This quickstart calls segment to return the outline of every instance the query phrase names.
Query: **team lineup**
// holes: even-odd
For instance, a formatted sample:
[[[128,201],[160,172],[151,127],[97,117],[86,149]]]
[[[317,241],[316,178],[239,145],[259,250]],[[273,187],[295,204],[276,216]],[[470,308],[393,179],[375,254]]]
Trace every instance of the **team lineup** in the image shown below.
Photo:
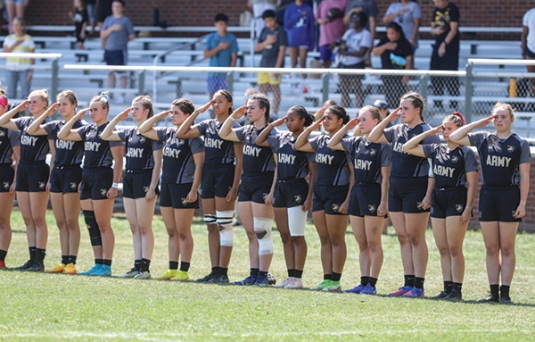
[[[210,102],[196,109],[190,100],[182,98],[172,102],[171,109],[155,115],[150,96],[136,96],[131,105],[109,121],[110,106],[106,92],[92,98],[88,108],[79,109],[76,95],[69,89],[58,94],[56,103],[49,104],[47,90],[35,90],[19,105],[8,111],[8,98],[0,91],[0,198],[3,203],[13,203],[15,196],[26,227],[29,261],[11,270],[44,272],[48,229],[45,218],[49,195],[60,238],[62,260],[47,272],[111,277],[115,239],[111,223],[114,202],[121,181],[125,213],[131,229],[134,252],[134,268],[118,277],[151,279],[150,266],[155,245],[152,224],[157,198],[168,235],[169,269],[153,279],[187,281],[194,247],[191,229],[195,211],[201,204],[208,233],[209,254],[212,271],[197,282],[230,283],[228,273],[234,242],[233,222],[236,199],[240,217],[248,238],[250,275],[234,284],[264,286],[275,283],[269,272],[274,252],[272,229],[274,222],[283,242],[287,278],[273,287],[292,289],[304,288],[302,278],[308,251],[304,232],[310,209],[321,244],[321,262],[324,275],[310,291],[342,292],[340,283],[347,255],[345,233],[349,222],[359,247],[360,283],[345,293],[376,295],[383,258],[381,235],[384,221],[390,218],[399,242],[404,284],[387,296],[423,298],[428,256],[425,234],[430,217],[441,264],[444,288],[434,299],[463,300],[464,260],[462,246],[476,196],[478,180],[482,179],[478,210],[486,251],[486,267],[491,293],[478,301],[511,303],[510,289],[515,267],[515,240],[519,222],[523,218],[529,189],[531,156],[528,142],[511,131],[515,113],[509,104],[498,102],[486,118],[467,124],[458,111],[445,116],[440,126],[432,128],[424,121],[424,98],[414,91],[400,97],[399,107],[385,117],[377,106],[364,106],[352,120],[343,107],[332,104],[315,116],[299,105],[291,107],[283,118],[270,122],[270,100],[260,92],[249,97],[246,105],[233,110],[233,97],[227,90],[216,91]],[[76,267],[80,238],[79,216],[81,211],[87,226],[94,255],[94,267],[81,273]],[[6,268],[5,260],[11,240],[11,204],[0,209],[0,268]],[[211,109],[216,117],[195,123],[199,115]],[[156,123],[170,116],[172,127],[156,127]],[[137,126],[117,126],[130,116]],[[494,124],[493,133],[476,129]],[[14,118],[26,108],[32,116]],[[467,146],[474,146],[479,156],[481,176],[475,152]],[[63,119],[50,120],[57,110]],[[82,120],[89,111],[92,123]],[[238,124],[246,116],[248,124]],[[286,123],[287,130],[276,129]]]

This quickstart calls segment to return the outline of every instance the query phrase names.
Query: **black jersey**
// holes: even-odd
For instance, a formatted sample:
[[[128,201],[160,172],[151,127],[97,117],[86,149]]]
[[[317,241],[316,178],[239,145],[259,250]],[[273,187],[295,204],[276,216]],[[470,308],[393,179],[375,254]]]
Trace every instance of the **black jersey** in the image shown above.
[[[139,133],[138,127],[125,127],[118,130],[118,135],[125,144],[125,151],[126,163],[125,170],[136,172],[146,170],[152,170],[154,167],[153,151],[162,149],[164,144],[160,141],[157,141],[147,138]]]
[[[270,146],[277,155],[277,179],[282,180],[286,180],[300,178],[304,178],[309,174],[308,162],[314,162],[314,154],[305,152],[297,151],[295,148],[295,144],[296,138],[294,138],[291,132],[281,132],[269,136],[267,141]]]
[[[32,136],[27,133],[27,129],[33,122],[33,117],[23,117],[21,118],[14,119],[14,121],[21,133],[20,139],[21,151],[21,161],[28,161],[32,162],[37,161],[46,161],[46,156],[49,152],[49,146],[48,141],[49,137],[45,136]],[[44,122],[47,123],[51,121],[48,117]]]
[[[423,150],[426,157],[431,159],[435,183],[434,187],[437,189],[446,189],[466,185],[466,173],[478,170],[478,166],[475,154],[470,148],[466,146],[458,147],[450,151],[445,145],[437,144],[430,144],[428,145],[423,145]]]
[[[82,164],[82,162],[84,147],[84,143],[80,141],[70,141],[62,140],[57,137],[58,133],[65,124],[65,121],[55,121],[49,122],[43,125],[44,130],[48,133],[49,137],[53,139],[56,151],[55,153],[54,164],[55,167],[63,167]],[[73,129],[76,129],[88,124],[88,123],[82,120],[78,120],[73,124]]]
[[[328,144],[330,137],[326,135],[320,135],[310,140],[311,147],[316,151],[315,156],[315,161],[317,164],[317,175],[315,185],[334,186],[342,186],[350,183],[350,173],[348,164],[350,160],[350,155],[345,151],[334,150],[328,147]]]
[[[13,130],[0,127],[0,164],[12,164],[13,147],[20,145],[20,132],[16,130]]]
[[[235,160],[234,147],[234,143],[230,141],[224,140],[219,136],[219,130],[223,123],[216,120],[218,119],[209,119],[201,122],[196,126],[200,133],[200,134],[204,136],[205,156],[205,164],[234,164]],[[232,128],[237,128],[241,126],[235,121]]]
[[[500,187],[515,185],[519,185],[520,181],[520,176],[519,165],[527,162],[531,162],[530,150],[527,141],[523,139],[514,133],[506,139],[501,139],[494,133],[480,132],[469,133],[468,137],[471,145],[476,146],[480,157],[482,172],[482,180],[485,185]]]
[[[391,175],[394,176],[403,178],[422,177],[428,177],[429,169],[429,164],[426,159],[405,153],[402,148],[407,141],[420,134],[429,130],[430,126],[426,123],[420,123],[411,129],[405,124],[401,124],[395,125],[390,128],[384,130],[384,135],[388,142],[390,142],[392,146],[392,160]],[[424,138],[425,139],[419,144],[439,144],[440,142],[438,137],[435,135]]]
[[[111,167],[113,163],[113,157],[111,153],[111,147],[122,146],[122,141],[106,141],[99,137],[108,124],[106,123],[97,127],[96,124],[89,124],[81,127],[77,130],[84,144],[84,150],[85,156],[83,165],[84,169],[106,167]]]
[[[164,142],[163,152],[162,183],[183,184],[188,183],[192,183],[194,178],[195,164],[193,159],[193,155],[199,153],[204,152],[204,144],[201,138],[185,139],[181,139],[176,136],[176,128],[171,127],[167,128],[155,128],[158,135],[158,140]]]
[[[392,147],[387,143],[383,143],[379,144],[370,142],[363,137],[348,137],[343,139],[341,143],[343,147],[350,155],[353,163],[355,184],[364,183],[382,183],[381,167],[388,166],[391,164],[392,154]]]
[[[256,145],[255,141],[264,128],[259,130],[254,127],[254,125],[246,125],[236,129],[235,132],[239,140],[244,143],[243,150],[243,174],[256,174],[268,171],[274,171],[275,167],[272,148],[268,147],[264,147]],[[271,130],[270,135],[276,134],[277,130]]]

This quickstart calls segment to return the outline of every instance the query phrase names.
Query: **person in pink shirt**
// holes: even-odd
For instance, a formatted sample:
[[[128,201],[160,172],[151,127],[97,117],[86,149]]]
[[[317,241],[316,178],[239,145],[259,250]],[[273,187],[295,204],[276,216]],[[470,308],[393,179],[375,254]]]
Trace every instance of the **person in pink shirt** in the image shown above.
[[[331,64],[332,52],[330,45],[337,40],[341,39],[346,30],[343,22],[343,18],[348,2],[347,0],[323,0],[318,6],[316,14],[316,20],[320,27],[319,43],[320,59],[322,62],[324,67],[329,68]]]

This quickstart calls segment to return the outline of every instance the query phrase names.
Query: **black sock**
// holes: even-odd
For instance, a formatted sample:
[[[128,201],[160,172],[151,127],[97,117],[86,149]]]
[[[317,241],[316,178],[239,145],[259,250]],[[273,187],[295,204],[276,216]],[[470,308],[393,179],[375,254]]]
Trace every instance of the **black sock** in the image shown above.
[[[414,287],[419,289],[423,289],[424,287],[424,282],[425,278],[415,277],[414,283]]]
[[[150,268],[150,266],[151,260],[143,258],[141,261],[140,268],[140,272],[149,272]]]
[[[61,264],[67,265],[68,263],[68,256],[66,255],[62,255],[61,260]]]
[[[228,274],[228,268],[220,267],[219,268],[219,275],[227,276]]]
[[[251,268],[250,271],[250,275],[253,276],[258,276],[259,274],[259,269],[257,268]],[[267,276],[267,271],[266,274]]]
[[[68,256],[67,263],[68,264],[73,263],[71,264],[76,264],[77,256]]]
[[[258,277],[267,277],[267,273],[269,272],[265,271],[267,272],[259,271],[258,273]]]
[[[0,261],[5,261],[6,255],[7,255],[7,251],[3,250],[0,250]]]
[[[178,268],[178,262],[173,261],[169,261],[169,269],[172,270],[177,270]]]
[[[326,280],[331,280],[332,278],[332,274],[324,274],[323,279]]]
[[[104,259],[102,259],[102,263],[107,266],[111,266],[112,264],[112,260]]]
[[[365,286],[366,285],[369,283],[369,278],[371,277],[367,276],[361,276],[360,281],[361,284]]]
[[[35,262],[42,263],[43,263],[44,259],[46,255],[46,250],[44,249],[36,248],[36,251]]]
[[[490,285],[490,289],[491,295],[493,298],[499,298],[499,285],[497,284],[493,284],[495,285]]]
[[[35,247],[29,247],[30,258],[30,262],[33,264],[35,262],[36,258],[36,252],[37,248]]]
[[[217,275],[219,271],[219,267],[215,266],[217,267],[212,267],[211,272],[211,274],[216,275]]]
[[[458,292],[462,292],[462,283],[452,283],[452,291]]]
[[[295,270],[293,269],[289,269],[287,270],[288,274],[288,277],[294,277]]]
[[[102,259],[95,259],[95,264],[98,265],[102,265],[104,264],[104,260]]]
[[[142,260],[140,259],[136,259],[134,263],[134,268],[139,271],[141,270],[141,268]]]
[[[444,292],[447,294],[451,293],[453,285],[453,282],[451,281],[444,281]]]
[[[369,278],[368,283],[373,287],[375,287],[378,279],[377,278],[369,277],[368,280]]]
[[[341,277],[341,274],[340,274],[333,272],[331,278],[332,281],[340,281]]]
[[[503,297],[509,297],[510,287],[510,285],[502,285],[500,288],[500,295]]]
[[[294,278],[298,278],[298,279],[302,278],[303,270],[296,270],[298,269],[294,270]]]
[[[190,268],[190,264],[189,262],[185,262],[181,261],[180,266],[180,271],[188,272],[189,268]]]
[[[415,276],[413,275],[404,275],[405,282],[404,286],[407,286],[414,287]]]

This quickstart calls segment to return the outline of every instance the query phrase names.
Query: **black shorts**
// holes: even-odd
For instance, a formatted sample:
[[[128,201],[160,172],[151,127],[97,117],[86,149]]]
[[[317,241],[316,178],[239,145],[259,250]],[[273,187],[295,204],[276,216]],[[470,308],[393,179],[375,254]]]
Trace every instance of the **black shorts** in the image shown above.
[[[277,181],[274,192],[273,207],[282,208],[290,208],[302,205],[307,198],[309,185],[305,179],[299,178],[298,179],[288,180],[285,181],[281,180]]]
[[[112,186],[113,182],[113,168],[91,168],[89,169],[83,169],[82,176],[82,180],[80,196],[81,200],[89,199],[96,200],[100,200],[107,199],[107,193]]]
[[[528,48],[526,46],[526,56],[530,58],[531,59],[535,59],[535,53]]]
[[[77,193],[78,191],[79,185],[82,179],[82,170],[80,165],[72,165],[74,166],[62,167],[54,167],[51,173],[50,182],[51,186],[50,191],[54,193]]]
[[[76,36],[76,43],[83,43],[85,42],[85,38],[82,38],[80,34],[78,33],[74,36]]]
[[[408,178],[401,178],[390,176],[390,185],[388,199],[388,207],[390,212],[417,213],[429,212],[429,209],[425,210],[422,209],[422,201],[426,195],[428,183],[428,177]]]
[[[432,194],[431,217],[436,218],[443,219],[450,216],[461,216],[466,206],[467,196],[467,188],[460,186],[462,187],[458,187],[442,190],[434,189]]]
[[[123,178],[123,197],[135,199],[140,198],[144,198],[149,189],[151,183],[152,177],[152,170],[147,170],[140,172],[125,172]],[[155,192],[157,196],[160,190],[156,187]]]
[[[193,183],[178,184],[170,183],[161,183],[160,206],[163,207],[171,207],[175,209],[199,209],[199,202],[198,197],[195,202],[191,203],[186,202],[187,195],[191,190]]]
[[[235,168],[234,164],[220,164],[216,165],[212,164],[204,164],[202,169],[201,192],[201,198],[205,199],[217,197],[226,198],[233,184]]]
[[[274,172],[264,172],[266,173],[252,175],[242,174],[240,187],[239,188],[238,202],[251,202],[263,204],[265,197],[269,194],[273,182]]]
[[[97,12],[97,22],[104,22],[105,18],[113,14],[111,9],[113,0],[100,0],[98,1]]]
[[[104,58],[105,60],[107,65],[125,65],[124,51],[122,50],[105,50],[104,54]]]
[[[353,187],[351,191],[349,205],[347,214],[360,217],[369,216],[377,216],[377,209],[381,201],[381,184],[375,183],[363,183],[361,184],[357,184]]]
[[[44,162],[22,162],[18,165],[17,172],[17,176],[16,191],[25,192],[42,192],[46,191],[46,185],[49,179],[50,168],[48,164]]]
[[[13,182],[14,176],[14,168],[10,165],[12,164],[0,164],[0,193],[3,192],[9,192],[11,186]]]
[[[345,201],[349,188],[349,184],[342,186],[333,186],[315,185],[314,189],[313,206],[313,212],[320,211],[325,211],[325,214],[336,215],[347,215],[339,212],[340,205]]]
[[[492,187],[484,185],[481,189],[479,199],[479,221],[520,222],[521,218],[515,218],[514,214],[520,202],[520,190],[518,186],[502,187]]]

